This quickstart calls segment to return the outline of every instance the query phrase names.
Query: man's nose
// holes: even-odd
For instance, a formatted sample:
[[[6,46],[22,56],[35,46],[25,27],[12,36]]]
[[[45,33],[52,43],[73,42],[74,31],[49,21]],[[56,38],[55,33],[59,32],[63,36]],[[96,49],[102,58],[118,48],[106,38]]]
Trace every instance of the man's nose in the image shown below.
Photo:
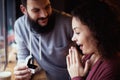
[[[43,9],[42,11],[41,9],[40,16],[41,17],[47,17],[48,15],[47,11]]]

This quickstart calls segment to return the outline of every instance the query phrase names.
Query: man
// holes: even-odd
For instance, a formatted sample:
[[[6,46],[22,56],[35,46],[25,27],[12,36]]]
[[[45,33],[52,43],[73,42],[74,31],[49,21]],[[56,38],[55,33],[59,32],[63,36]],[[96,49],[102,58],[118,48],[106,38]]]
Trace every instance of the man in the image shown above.
[[[72,33],[71,24],[71,16],[62,12],[60,12],[56,10],[51,8],[51,5],[49,0],[20,0],[22,1],[22,5],[20,6],[21,10],[24,14],[24,15],[17,20],[14,27],[15,29],[15,38],[17,45],[18,52],[17,54],[18,60],[18,64],[14,69],[15,79],[18,80],[29,80],[31,76],[31,72],[27,65],[23,64],[20,64],[25,62],[26,57],[32,54],[32,55],[40,66],[42,68],[45,70],[48,80],[69,80],[69,76],[66,67],[66,59],[67,51],[71,42]]]

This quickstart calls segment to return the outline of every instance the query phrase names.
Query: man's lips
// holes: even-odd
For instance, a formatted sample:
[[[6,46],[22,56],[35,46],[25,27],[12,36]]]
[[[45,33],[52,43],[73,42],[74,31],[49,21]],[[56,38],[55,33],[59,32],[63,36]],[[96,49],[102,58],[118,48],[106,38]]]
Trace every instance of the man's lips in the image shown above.
[[[42,19],[44,20],[40,20],[37,22],[45,23],[49,20],[47,19]]]

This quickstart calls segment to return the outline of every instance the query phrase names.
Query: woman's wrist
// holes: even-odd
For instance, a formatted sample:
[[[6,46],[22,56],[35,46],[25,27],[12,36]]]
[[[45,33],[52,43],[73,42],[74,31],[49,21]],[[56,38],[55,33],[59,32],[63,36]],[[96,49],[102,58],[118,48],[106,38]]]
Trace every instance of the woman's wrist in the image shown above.
[[[70,80],[84,80],[84,77],[76,76],[77,77],[74,77]]]

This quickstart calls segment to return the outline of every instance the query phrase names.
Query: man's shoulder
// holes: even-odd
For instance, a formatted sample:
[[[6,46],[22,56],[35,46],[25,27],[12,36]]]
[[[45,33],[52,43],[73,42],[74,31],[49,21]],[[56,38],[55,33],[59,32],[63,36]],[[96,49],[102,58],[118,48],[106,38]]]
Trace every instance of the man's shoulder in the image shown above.
[[[26,27],[25,26],[27,26],[28,25],[27,20],[27,19],[26,15],[24,15],[20,17],[15,21],[14,26],[15,29],[25,29]],[[23,26],[24,26],[24,27],[23,27]]]
[[[26,18],[27,19],[26,15],[22,15],[24,16],[20,16],[15,22],[16,23],[21,23],[25,22]]]
[[[58,11],[60,10],[53,9],[54,14],[55,13],[57,17],[66,18],[71,18],[72,16],[70,14],[63,11]]]
[[[64,16],[69,17],[71,18],[72,16],[70,14],[63,11],[61,11],[60,14]]]
[[[57,25],[58,23],[62,24],[65,23],[63,24],[71,25],[72,20],[72,16],[69,14],[63,11],[54,10],[55,18]]]

